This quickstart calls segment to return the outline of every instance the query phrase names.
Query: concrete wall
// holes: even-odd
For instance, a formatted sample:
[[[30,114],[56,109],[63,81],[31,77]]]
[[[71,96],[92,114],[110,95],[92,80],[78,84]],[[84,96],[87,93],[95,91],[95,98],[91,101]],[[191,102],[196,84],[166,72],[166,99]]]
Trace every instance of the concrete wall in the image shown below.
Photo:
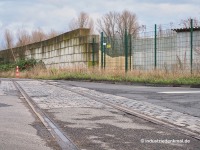
[[[98,57],[99,49],[99,36],[97,35],[89,35],[89,29],[78,29],[60,35],[51,39],[46,40],[41,42],[31,44],[21,47],[13,48],[12,51],[9,49],[1,51],[0,52],[0,58],[4,60],[5,61],[14,61],[13,56],[11,52],[13,51],[14,54],[17,59],[29,58],[33,58],[37,60],[41,60],[45,63],[46,67],[64,68],[69,67],[87,67],[92,65],[92,58],[93,53],[92,48],[94,48],[94,58],[95,64],[98,64],[98,60],[99,56]],[[93,38],[95,42],[93,44]]]

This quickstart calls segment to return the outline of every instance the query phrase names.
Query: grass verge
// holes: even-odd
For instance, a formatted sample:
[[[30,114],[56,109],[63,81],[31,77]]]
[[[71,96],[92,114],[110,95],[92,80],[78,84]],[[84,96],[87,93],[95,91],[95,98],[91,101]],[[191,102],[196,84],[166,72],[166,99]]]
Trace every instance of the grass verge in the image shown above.
[[[163,71],[148,71],[150,72],[140,71],[136,70],[125,73],[123,72],[125,71],[113,70],[101,70],[98,68],[93,69],[79,68],[74,69],[70,68],[66,69],[53,69],[55,68],[47,69],[42,68],[44,67],[37,66],[33,68],[33,69],[20,72],[20,77],[23,78],[41,79],[62,80],[80,80],[101,81],[122,82],[138,83],[151,84],[173,85],[200,85],[200,73],[192,73],[194,74],[179,72],[167,73]],[[10,70],[12,71],[8,71],[0,72],[0,77],[15,77],[15,70]]]

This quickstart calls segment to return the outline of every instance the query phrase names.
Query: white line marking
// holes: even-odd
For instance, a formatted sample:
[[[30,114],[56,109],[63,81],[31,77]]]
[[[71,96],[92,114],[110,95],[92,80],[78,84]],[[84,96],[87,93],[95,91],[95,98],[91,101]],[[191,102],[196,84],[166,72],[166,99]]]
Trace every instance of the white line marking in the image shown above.
[[[171,94],[191,94],[189,93],[193,94],[196,93],[200,93],[200,91],[170,91],[166,92],[158,92],[158,93]]]

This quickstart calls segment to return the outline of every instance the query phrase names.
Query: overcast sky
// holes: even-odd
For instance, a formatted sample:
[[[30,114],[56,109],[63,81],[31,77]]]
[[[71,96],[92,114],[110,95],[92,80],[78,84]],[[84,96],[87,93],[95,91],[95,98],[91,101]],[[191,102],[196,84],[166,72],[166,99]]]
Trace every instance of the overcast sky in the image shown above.
[[[88,13],[92,16],[94,20],[106,13],[110,11],[118,11],[120,12],[126,9],[136,13],[139,23],[146,25],[149,27],[153,26],[155,24],[168,24],[171,22],[177,22],[181,20],[190,17],[200,19],[200,0],[136,0],[74,0],[0,0],[0,24],[1,30],[0,34],[2,35],[4,29],[7,28],[11,29],[12,31],[16,31],[18,28],[23,27],[30,31],[34,29],[39,27],[48,32],[52,29],[58,30],[63,32],[68,30],[68,25],[72,18],[74,17],[82,11],[84,11]]]

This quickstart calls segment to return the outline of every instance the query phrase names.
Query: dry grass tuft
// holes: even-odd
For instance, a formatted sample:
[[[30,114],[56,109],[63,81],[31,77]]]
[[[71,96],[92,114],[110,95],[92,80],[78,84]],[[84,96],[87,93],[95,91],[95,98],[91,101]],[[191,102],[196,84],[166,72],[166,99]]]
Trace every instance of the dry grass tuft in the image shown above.
[[[59,68],[61,69],[50,68],[46,69],[42,66],[38,65],[39,66],[35,66],[32,70],[20,72],[20,77],[23,78],[44,79],[60,79],[71,80],[69,79],[78,80],[99,80],[121,82],[121,81],[126,82],[132,82],[160,84],[200,84],[200,73],[197,72],[192,74],[188,72],[184,72],[181,70],[179,71],[177,70],[173,72],[169,72],[158,70],[149,71],[133,70],[126,73],[122,70],[106,70],[98,68],[99,67],[93,68],[85,68],[81,67],[71,68]],[[0,72],[0,76],[3,77],[15,77],[15,71],[10,71],[6,72]]]

